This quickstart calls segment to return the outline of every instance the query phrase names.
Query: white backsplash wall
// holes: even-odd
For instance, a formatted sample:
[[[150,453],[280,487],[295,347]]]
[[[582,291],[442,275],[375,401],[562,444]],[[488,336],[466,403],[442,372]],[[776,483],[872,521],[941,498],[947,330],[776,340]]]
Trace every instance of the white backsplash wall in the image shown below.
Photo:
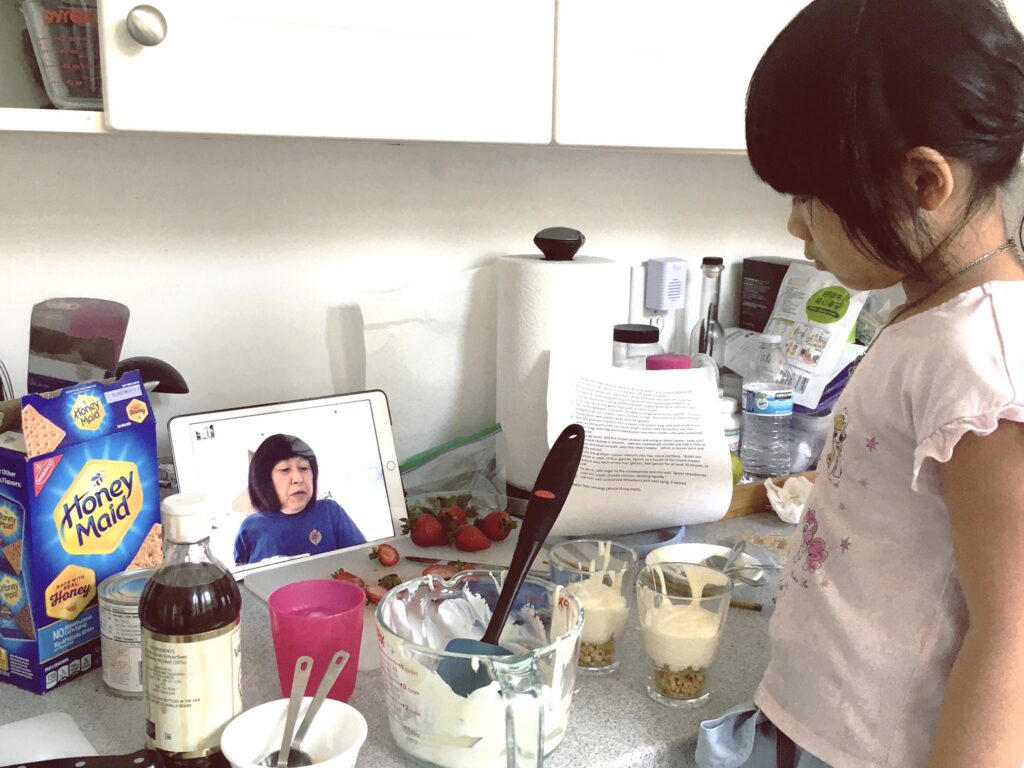
[[[800,257],[801,245],[786,234],[787,202],[754,179],[744,156],[516,147],[376,143],[289,139],[0,134],[0,289],[3,295],[0,352],[21,395],[25,385],[30,311],[35,302],[54,296],[88,296],[120,300],[132,309],[122,356],[149,355],[167,360],[186,377],[192,392],[184,396],[154,396],[162,453],[167,453],[165,423],[173,414],[361,389],[366,385],[361,319],[354,302],[361,292],[397,287],[486,263],[501,255],[536,252],[531,239],[543,226],[574,226],[588,237],[582,252],[633,264],[664,255],[689,259],[688,326],[697,312],[701,256],[720,255],[730,263],[723,289],[723,318],[735,322],[740,258],[758,253]],[[401,423],[394,427],[401,457],[427,446],[403,444]]]

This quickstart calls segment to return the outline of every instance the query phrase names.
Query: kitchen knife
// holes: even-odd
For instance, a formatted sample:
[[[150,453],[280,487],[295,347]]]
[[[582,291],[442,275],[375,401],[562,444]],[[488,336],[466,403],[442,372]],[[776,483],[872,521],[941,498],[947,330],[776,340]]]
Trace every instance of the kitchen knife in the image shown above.
[[[26,763],[18,763],[2,766],[0,768],[163,768],[164,763],[161,755],[157,752],[146,749],[142,749],[132,754],[112,756],[94,756],[63,758],[52,759]]]

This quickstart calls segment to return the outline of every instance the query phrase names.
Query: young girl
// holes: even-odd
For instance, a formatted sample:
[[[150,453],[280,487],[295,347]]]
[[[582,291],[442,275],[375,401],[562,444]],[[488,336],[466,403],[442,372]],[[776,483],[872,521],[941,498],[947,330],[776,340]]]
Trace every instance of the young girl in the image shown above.
[[[777,38],[753,74],[747,102],[748,157],[760,179],[793,198],[788,229],[804,243],[804,255],[852,289],[881,289],[901,282],[907,298],[867,350],[833,413],[842,442],[824,448],[839,471],[820,472],[782,576],[782,589],[770,627],[771,659],[751,705],[703,724],[697,755],[701,767],[772,766],[1019,768],[1024,762],[1024,613],[1019,606],[1024,565],[1024,278],[1020,250],[1007,233],[1000,190],[1015,172],[1024,142],[1024,42],[998,0],[813,0]]]

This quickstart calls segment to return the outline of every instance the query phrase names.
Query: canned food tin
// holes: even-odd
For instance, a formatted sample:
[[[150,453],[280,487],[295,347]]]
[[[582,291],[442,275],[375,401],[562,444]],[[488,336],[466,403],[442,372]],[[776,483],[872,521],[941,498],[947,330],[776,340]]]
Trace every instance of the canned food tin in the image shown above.
[[[98,588],[102,666],[102,677],[105,688],[113,694],[128,698],[139,698],[143,697],[141,630],[139,616],[139,604],[142,592],[155,568],[143,568],[115,574],[102,581]]]

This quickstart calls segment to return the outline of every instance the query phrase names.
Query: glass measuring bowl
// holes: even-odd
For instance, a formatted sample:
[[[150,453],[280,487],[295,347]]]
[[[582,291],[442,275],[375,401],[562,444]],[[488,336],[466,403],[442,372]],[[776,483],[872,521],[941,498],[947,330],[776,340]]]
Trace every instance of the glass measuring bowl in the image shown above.
[[[477,656],[446,652],[444,647],[455,637],[481,638],[501,587],[504,571],[473,570],[459,573],[448,582],[431,575],[408,581],[388,593],[378,606],[375,615],[390,730],[397,746],[423,768],[474,768],[497,765],[534,768],[559,745],[565,733],[575,681],[583,613],[578,599],[558,585],[528,575],[515,601],[499,642],[512,656]],[[435,670],[442,661],[453,658],[486,670],[491,682],[466,697],[456,694]]]

